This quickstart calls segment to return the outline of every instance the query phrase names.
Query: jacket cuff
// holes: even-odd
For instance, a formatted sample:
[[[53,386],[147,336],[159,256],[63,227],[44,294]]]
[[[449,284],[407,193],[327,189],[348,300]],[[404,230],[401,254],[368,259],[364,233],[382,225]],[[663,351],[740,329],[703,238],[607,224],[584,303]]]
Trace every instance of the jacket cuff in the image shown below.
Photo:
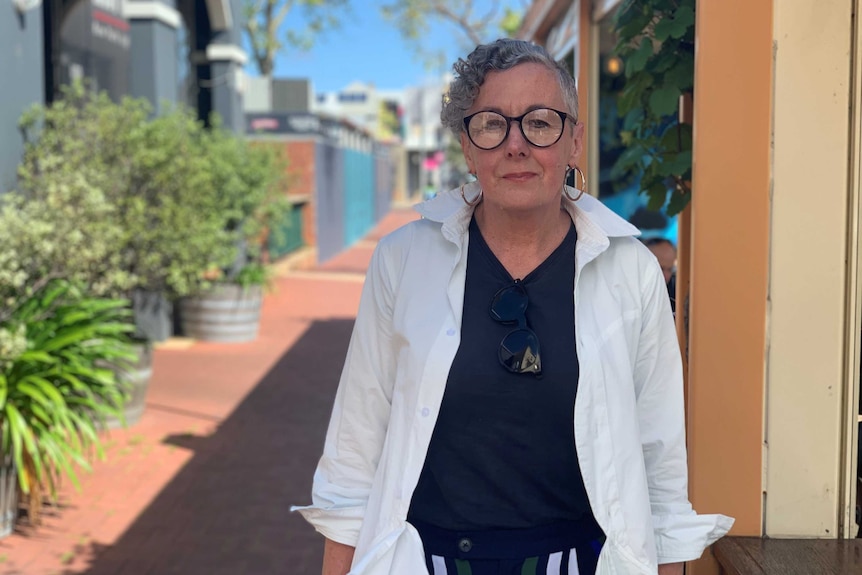
[[[316,531],[332,541],[353,547],[357,546],[364,508],[356,507],[333,509],[327,509],[313,505],[308,506],[294,506],[289,510],[299,512],[307,522],[311,524]]]
[[[690,515],[667,515],[653,516],[658,563],[663,564],[690,561],[700,558],[705,549],[727,533],[734,523],[734,518],[717,514]]]

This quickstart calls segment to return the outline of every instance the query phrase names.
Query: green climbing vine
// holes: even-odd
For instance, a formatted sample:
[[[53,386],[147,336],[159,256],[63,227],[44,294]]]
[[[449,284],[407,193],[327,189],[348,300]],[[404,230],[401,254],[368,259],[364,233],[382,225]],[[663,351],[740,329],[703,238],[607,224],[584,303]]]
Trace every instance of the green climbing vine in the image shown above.
[[[636,178],[642,192],[649,196],[649,209],[657,210],[666,205],[666,212],[672,216],[682,211],[691,199],[692,125],[679,123],[677,112],[681,95],[693,91],[694,77],[695,0],[625,0],[615,15],[613,27],[618,39],[614,52],[624,64],[625,84],[617,98],[617,110],[623,124],[619,137],[624,150],[612,168],[611,177],[623,179]]]

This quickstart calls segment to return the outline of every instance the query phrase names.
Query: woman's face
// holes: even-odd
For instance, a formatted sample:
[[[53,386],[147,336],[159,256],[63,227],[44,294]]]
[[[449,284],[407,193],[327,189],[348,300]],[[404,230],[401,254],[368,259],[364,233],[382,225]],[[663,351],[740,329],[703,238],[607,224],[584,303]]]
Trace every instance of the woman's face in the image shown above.
[[[466,133],[461,134],[461,142],[468,168],[476,175],[484,194],[484,203],[502,209],[530,210],[553,203],[559,204],[567,165],[574,166],[582,148],[583,124],[573,125],[572,118],[566,118],[560,140],[547,148],[539,148],[526,141],[516,121],[511,122],[507,138],[496,148],[489,150],[480,149],[472,143]],[[508,70],[488,72],[476,99],[466,115],[489,110],[510,117],[516,117],[536,108],[548,108],[571,113],[566,104],[554,72],[542,65],[534,63],[523,63]]]

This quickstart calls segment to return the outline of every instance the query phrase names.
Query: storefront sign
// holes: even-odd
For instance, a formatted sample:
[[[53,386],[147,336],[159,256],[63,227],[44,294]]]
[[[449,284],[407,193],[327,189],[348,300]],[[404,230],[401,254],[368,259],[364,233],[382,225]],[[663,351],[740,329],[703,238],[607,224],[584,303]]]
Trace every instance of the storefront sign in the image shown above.
[[[122,0],[92,0],[92,15],[91,29],[93,37],[104,40],[111,44],[128,50],[131,43],[129,31],[130,27],[129,23],[122,15]]]
[[[129,92],[128,74],[131,43],[131,27],[128,20],[123,16],[123,0],[78,0],[63,8],[60,29],[60,53],[59,84],[67,84],[81,77],[85,77],[93,90],[106,90],[115,101]]]
[[[247,118],[247,132],[252,133],[277,133],[281,132],[281,122],[279,118],[270,116],[266,116],[262,117],[251,117]]]
[[[363,142],[371,141],[369,135],[365,132],[352,127],[341,120],[323,117],[310,113],[296,112],[245,113],[246,125],[246,134],[270,134],[308,136],[318,136],[330,141],[335,141],[345,143],[350,146],[359,145]]]
[[[269,113],[258,113],[246,114],[246,127],[248,133],[261,133],[303,135],[325,135],[325,130],[322,130],[320,118],[313,114],[304,113],[271,112]]]

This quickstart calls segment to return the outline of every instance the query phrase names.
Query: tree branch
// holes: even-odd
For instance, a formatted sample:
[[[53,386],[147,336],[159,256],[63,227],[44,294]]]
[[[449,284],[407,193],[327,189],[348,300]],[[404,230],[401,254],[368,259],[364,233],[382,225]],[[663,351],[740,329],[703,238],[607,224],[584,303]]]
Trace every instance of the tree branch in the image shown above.
[[[465,0],[462,13],[458,14],[451,10],[447,2],[436,0],[430,5],[431,9],[439,15],[442,19],[451,21],[466,35],[468,39],[476,45],[483,43],[483,38],[481,32],[489,20],[480,20],[476,23],[471,23],[469,19],[472,11],[472,0]],[[497,3],[495,2],[491,10],[496,10]]]
[[[277,13],[273,18],[272,22],[276,30],[279,28],[282,22],[293,7],[295,2],[292,0],[286,0],[279,8]],[[277,4],[277,0],[269,0],[271,5],[274,6]]]
[[[247,13],[246,14],[246,21],[244,27],[250,42],[254,58],[260,71],[260,64],[261,58],[265,56],[264,47],[258,16],[264,7],[265,0],[257,0],[259,1],[248,0],[246,4]]]

